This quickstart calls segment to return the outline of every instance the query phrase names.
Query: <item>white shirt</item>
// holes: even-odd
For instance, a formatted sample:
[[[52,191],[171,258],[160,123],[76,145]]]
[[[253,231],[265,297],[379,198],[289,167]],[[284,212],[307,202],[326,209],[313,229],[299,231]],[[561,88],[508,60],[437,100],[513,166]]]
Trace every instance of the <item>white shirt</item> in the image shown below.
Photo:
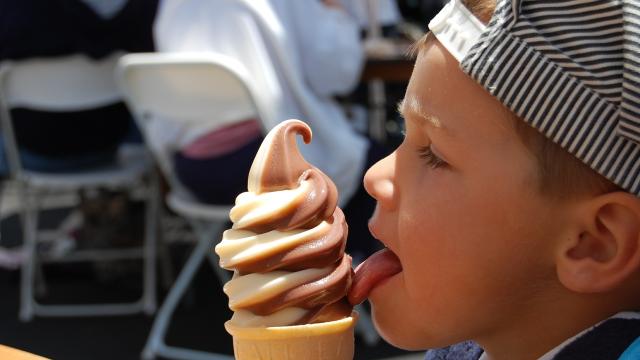
[[[375,21],[382,26],[398,24],[402,18],[396,0],[342,0],[342,2],[345,7],[357,20],[360,26],[365,29],[368,28],[370,21],[370,17],[372,14],[376,16]]]
[[[267,98],[267,105],[273,112],[271,123],[265,125],[268,130],[278,122],[291,118],[298,118],[308,123],[314,132],[311,145],[303,145],[299,148],[307,160],[331,177],[340,191],[340,201],[342,205],[354,194],[361,182],[369,143],[352,128],[343,112],[332,98],[333,94],[346,93],[357,84],[363,62],[363,53],[357,23],[345,12],[327,7],[317,0],[163,0],[160,4],[153,32],[159,52],[217,52],[233,57],[245,65],[255,85]],[[193,132],[201,134],[214,129],[200,128],[183,137],[190,139],[197,137]],[[166,130],[165,133],[179,133],[174,130]]]

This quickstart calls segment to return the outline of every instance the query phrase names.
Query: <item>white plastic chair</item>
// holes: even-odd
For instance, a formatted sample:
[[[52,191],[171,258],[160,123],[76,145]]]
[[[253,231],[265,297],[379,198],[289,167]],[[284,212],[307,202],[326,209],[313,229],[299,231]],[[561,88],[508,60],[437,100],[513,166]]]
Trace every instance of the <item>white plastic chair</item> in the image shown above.
[[[221,123],[242,120],[248,113],[262,120],[269,119],[269,112],[265,110],[258,93],[252,87],[247,73],[241,64],[228,57],[211,53],[152,53],[148,54],[129,54],[120,59],[117,78],[126,100],[144,135],[149,136],[150,123],[159,117],[167,120],[179,122],[187,126],[209,125],[217,121]],[[172,315],[203,261],[208,258],[222,285],[230,279],[230,273],[219,267],[219,260],[212,247],[218,240],[228,221],[229,206],[217,206],[200,203],[189,194],[176,178],[171,161],[171,154],[178,148],[170,144],[160,149],[154,149],[153,152],[172,188],[166,202],[170,208],[189,222],[195,232],[198,242],[158,312],[142,355],[144,359],[152,359],[158,356],[180,359],[233,359],[229,356],[170,346],[164,340]]]
[[[113,70],[120,53],[100,61],[93,61],[82,55],[45,59],[34,59],[3,63],[0,69],[0,116],[11,179],[17,183],[22,204],[21,217],[26,259],[22,266],[21,280],[20,319],[27,322],[35,316],[82,316],[128,314],[140,312],[151,314],[156,310],[156,232],[159,201],[157,181],[152,163],[143,146],[122,148],[115,164],[83,171],[52,173],[30,171],[22,166],[13,130],[10,109],[17,107],[46,111],[73,111],[89,109],[114,103],[121,98],[113,77]],[[120,249],[76,250],[58,259],[41,258],[37,250],[38,241],[46,234],[38,229],[38,215],[44,196],[97,188],[115,188],[133,191],[145,201],[145,235],[142,247]],[[143,292],[140,299],[131,303],[48,305],[38,303],[34,296],[35,277],[41,262],[105,261],[143,258]]]

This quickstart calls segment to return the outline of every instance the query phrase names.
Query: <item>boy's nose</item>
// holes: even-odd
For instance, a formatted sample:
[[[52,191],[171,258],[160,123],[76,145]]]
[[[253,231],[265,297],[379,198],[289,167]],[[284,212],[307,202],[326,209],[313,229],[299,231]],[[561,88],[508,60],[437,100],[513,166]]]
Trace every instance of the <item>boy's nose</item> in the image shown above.
[[[395,172],[396,155],[395,152],[379,161],[370,168],[369,168],[364,177],[364,186],[366,190],[378,203],[382,208],[389,211],[395,209],[396,197],[394,180],[393,176]]]

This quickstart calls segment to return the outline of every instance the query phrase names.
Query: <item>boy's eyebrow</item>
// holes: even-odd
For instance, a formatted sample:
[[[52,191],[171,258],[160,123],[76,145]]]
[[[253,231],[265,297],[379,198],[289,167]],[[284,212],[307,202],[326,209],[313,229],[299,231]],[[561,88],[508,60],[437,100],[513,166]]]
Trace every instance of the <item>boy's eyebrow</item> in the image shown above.
[[[422,123],[426,123],[434,127],[442,130],[448,134],[449,133],[445,128],[439,118],[429,114],[425,111],[421,104],[415,96],[409,96],[408,98],[406,97],[399,102],[397,108],[399,114],[406,118],[406,114],[409,113],[414,114],[414,118],[415,118]]]

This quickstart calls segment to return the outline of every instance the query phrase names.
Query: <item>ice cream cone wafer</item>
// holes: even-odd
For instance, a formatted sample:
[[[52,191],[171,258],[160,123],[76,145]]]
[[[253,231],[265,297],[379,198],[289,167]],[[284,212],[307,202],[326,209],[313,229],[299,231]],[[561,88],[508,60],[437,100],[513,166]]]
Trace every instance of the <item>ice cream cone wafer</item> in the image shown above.
[[[317,360],[352,360],[354,355],[354,328],[359,315],[354,311],[351,316],[343,319],[328,322],[291,326],[269,327],[242,327],[234,325],[230,320],[225,324],[225,328],[233,337],[234,352],[236,360],[296,360],[300,359]]]

